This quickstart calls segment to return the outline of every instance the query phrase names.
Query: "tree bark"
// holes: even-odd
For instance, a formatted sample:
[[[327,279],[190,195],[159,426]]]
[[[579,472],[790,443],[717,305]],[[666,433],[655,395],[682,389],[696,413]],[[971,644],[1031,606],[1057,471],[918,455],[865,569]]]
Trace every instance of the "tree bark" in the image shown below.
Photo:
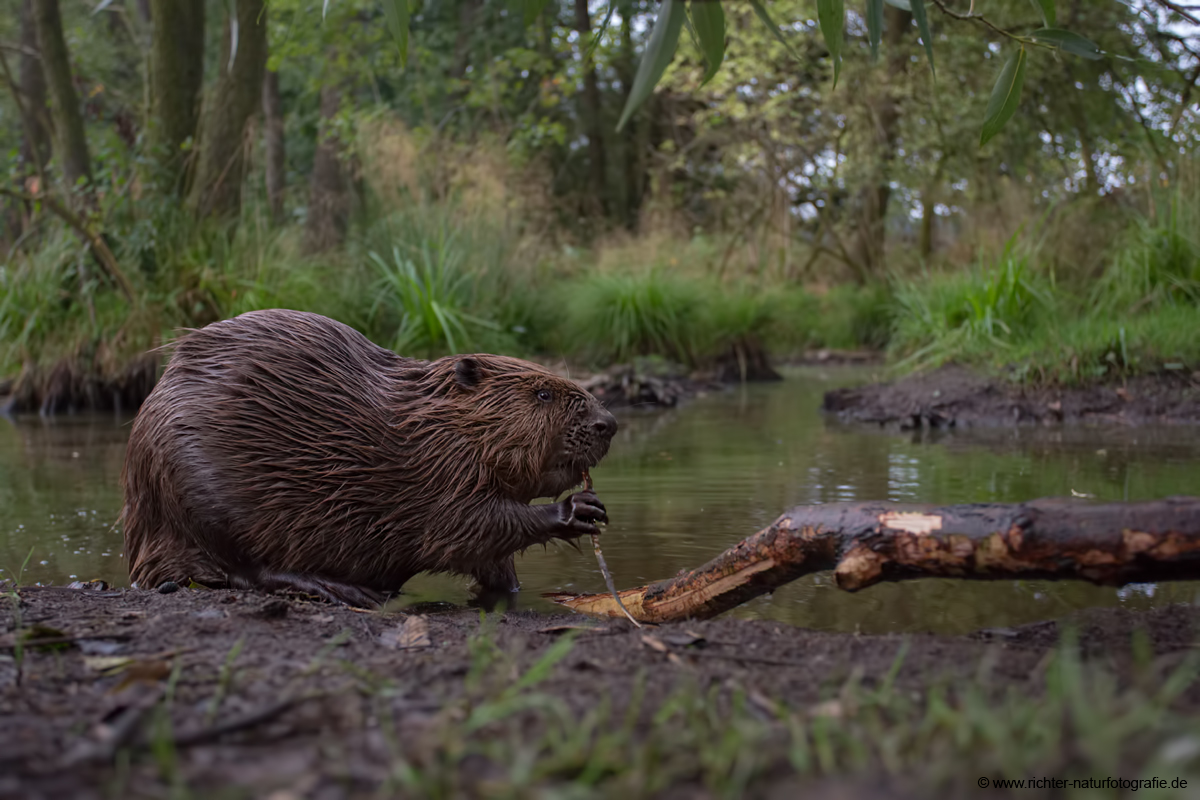
[[[200,90],[203,82],[204,60],[205,0],[151,0],[149,13],[153,23],[151,54],[151,112],[150,139],[160,167],[160,182],[172,193],[184,193],[183,171],[186,160],[182,148],[185,142],[196,135]]]
[[[640,115],[635,113],[628,123],[626,135],[621,139],[623,161],[622,168],[623,181],[620,212],[623,222],[629,231],[635,231],[646,184],[645,165],[641,149],[645,139]],[[622,15],[619,56],[615,64],[622,91],[622,108],[627,105],[635,75],[636,63],[632,37],[633,2],[627,2],[619,9]]]
[[[607,176],[600,93],[594,64],[587,62],[582,64],[584,84],[580,110],[585,134],[588,140],[589,166],[589,190],[601,212],[607,209]],[[591,38],[591,33],[588,0],[575,0],[575,28],[579,35],[579,46],[585,53]]]
[[[245,134],[247,124],[261,104],[263,75],[266,61],[266,10],[264,0],[237,0],[235,14],[238,32],[236,52],[231,60],[232,19],[225,21],[219,63],[220,75],[205,108],[200,125],[199,151],[189,204],[199,216],[233,217],[239,213],[246,157]]]
[[[279,226],[284,220],[285,163],[285,145],[282,107],[279,89],[279,76],[277,71],[266,70],[264,74],[263,89],[263,106],[265,141],[265,176],[270,218],[273,225]]]
[[[629,613],[639,621],[657,623],[689,618],[708,619],[802,576],[832,568],[838,587],[853,592],[879,582],[928,577],[953,577],[967,579],[1079,579],[1106,585],[1200,578],[1200,497],[1179,497],[1149,502],[1093,504],[1063,499],[1043,499],[1020,504],[977,504],[944,506],[873,503],[843,503],[793,508],[764,530],[744,540],[701,567],[650,585],[618,592]],[[552,599],[579,612],[601,616],[624,616],[610,593],[578,596],[551,594]]]
[[[45,79],[39,57],[28,51],[38,51],[37,27],[34,16],[34,0],[23,0],[20,15],[20,41],[23,48],[18,67],[18,87],[21,94],[21,107],[25,120],[19,154],[26,174],[40,174],[51,153],[51,131],[48,123],[47,92]]]
[[[91,182],[90,160],[79,101],[74,87],[68,51],[65,42],[58,0],[34,0],[34,20],[44,75],[51,100],[51,115],[56,133],[58,160],[68,186]]]
[[[459,9],[459,22],[454,45],[454,53],[449,74],[452,79],[461,79],[465,75],[470,55],[470,41],[474,26],[477,13],[481,4],[481,0],[460,0]]]
[[[350,198],[341,156],[342,148],[334,130],[333,124],[341,105],[341,91],[335,84],[327,84],[321,88],[320,101],[321,123],[319,127],[318,140],[310,182],[310,194],[306,227],[306,237],[310,249],[319,252],[335,247],[344,241],[349,221]]]

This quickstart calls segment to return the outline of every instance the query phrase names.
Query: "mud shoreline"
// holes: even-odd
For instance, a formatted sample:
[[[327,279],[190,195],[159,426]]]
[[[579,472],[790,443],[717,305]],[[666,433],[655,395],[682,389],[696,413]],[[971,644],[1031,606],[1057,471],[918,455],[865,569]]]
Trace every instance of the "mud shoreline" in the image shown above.
[[[1099,383],[1081,386],[1026,386],[984,376],[961,366],[947,366],[931,372],[910,375],[896,380],[827,392],[822,409],[843,421],[872,424],[904,430],[1010,426],[1015,425],[1096,424],[1131,426],[1154,424],[1200,424],[1200,373],[1183,370],[1131,377],[1127,381]]]
[[[1139,613],[1119,609],[1091,610],[1068,619],[962,636],[829,634],[768,622],[727,619],[635,629],[624,621],[599,622],[580,616],[510,612],[481,616],[480,611],[433,604],[395,614],[364,613],[319,602],[240,591],[182,590],[173,593],[0,587],[0,798],[180,797],[172,785],[202,797],[343,798],[395,796],[398,763],[414,775],[435,776],[450,796],[511,796],[512,766],[496,747],[552,748],[558,725],[585,726],[601,709],[610,714],[596,729],[626,729],[632,752],[663,746],[669,755],[633,796],[714,797],[706,772],[705,742],[687,742],[688,725],[665,734],[655,717],[692,691],[702,707],[743,716],[761,729],[760,764],[746,796],[783,797],[804,789],[836,789],[836,797],[923,797],[932,789],[963,795],[983,763],[962,763],[940,778],[892,774],[875,758],[831,772],[799,771],[786,745],[790,721],[850,715],[852,691],[894,691],[916,699],[933,692],[981,692],[1002,707],[1012,692],[1035,698],[1049,691],[1048,665],[1066,629],[1076,630],[1083,662],[1105,665],[1122,685],[1172,673],[1195,652],[1200,610],[1186,605]],[[529,788],[563,791],[580,778],[580,767],[538,771]],[[594,796],[610,796],[628,785],[613,766],[590,778]],[[1200,713],[1200,684],[1192,683],[1172,698],[1172,713]],[[17,624],[32,635],[16,657]]]

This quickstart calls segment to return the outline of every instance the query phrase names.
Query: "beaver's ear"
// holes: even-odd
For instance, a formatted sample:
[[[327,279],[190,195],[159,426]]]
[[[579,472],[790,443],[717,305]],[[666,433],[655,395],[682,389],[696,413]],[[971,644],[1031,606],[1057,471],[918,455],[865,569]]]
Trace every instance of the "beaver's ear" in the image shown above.
[[[465,357],[458,360],[455,366],[455,378],[457,383],[462,387],[468,389],[476,388],[482,379],[482,369],[479,363],[475,358]]]

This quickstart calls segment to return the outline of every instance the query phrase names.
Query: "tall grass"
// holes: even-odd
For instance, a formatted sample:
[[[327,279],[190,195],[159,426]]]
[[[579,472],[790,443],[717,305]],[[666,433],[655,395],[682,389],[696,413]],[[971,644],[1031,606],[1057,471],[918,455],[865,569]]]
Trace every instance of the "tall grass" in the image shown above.
[[[1091,300],[1098,312],[1124,314],[1144,312],[1171,305],[1200,305],[1200,203],[1194,198],[1186,198],[1178,191],[1165,201],[1164,218],[1156,222],[1145,218],[1138,218],[1126,233],[1110,263],[1091,293]]]
[[[458,353],[477,349],[477,333],[482,329],[497,330],[496,324],[466,312],[471,302],[472,274],[463,267],[462,254],[452,239],[435,246],[424,245],[411,257],[403,255],[399,247],[393,247],[389,261],[373,251],[368,255],[379,271],[378,295],[371,312],[372,323],[381,315],[396,320],[389,346],[399,353],[433,356],[441,352]]]
[[[646,272],[594,273],[565,285],[568,339],[575,351],[589,354],[594,360],[611,362],[628,360],[636,356],[662,355],[686,364],[694,364],[700,349],[701,323],[701,295],[697,286],[692,282],[659,269],[652,269]]]
[[[933,366],[958,357],[975,357],[983,353],[1009,350],[1014,342],[1024,339],[1041,318],[1053,313],[1055,298],[1049,282],[1030,267],[1030,254],[1019,252],[1011,239],[1000,258],[992,264],[949,275],[925,276],[922,280],[898,280],[895,299],[897,308],[895,329],[891,342],[893,352],[903,356],[902,364],[918,367]]]

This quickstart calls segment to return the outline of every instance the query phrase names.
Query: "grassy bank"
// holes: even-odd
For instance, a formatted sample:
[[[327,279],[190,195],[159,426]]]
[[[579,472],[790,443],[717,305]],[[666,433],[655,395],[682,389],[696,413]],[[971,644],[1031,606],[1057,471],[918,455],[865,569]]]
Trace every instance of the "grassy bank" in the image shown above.
[[[731,351],[764,350],[781,359],[821,347],[885,349],[898,370],[924,369],[952,360],[1002,372],[1015,380],[1076,383],[1165,369],[1195,370],[1200,362],[1200,180],[1195,177],[1156,197],[1149,213],[1132,210],[1084,219],[1119,221],[1119,234],[1105,233],[1111,244],[1084,263],[1070,260],[1071,236],[1088,237],[1091,226],[1036,220],[1001,246],[980,246],[970,263],[921,262],[900,248],[893,269],[866,284],[820,281],[821,275],[751,263],[732,239],[662,233],[597,241],[584,250],[533,234],[521,221],[459,196],[440,201],[392,200],[393,213],[366,210],[343,248],[318,256],[306,252],[302,227],[270,228],[252,205],[236,226],[196,222],[172,207],[129,222],[116,244],[119,260],[136,293],[132,303],[119,294],[69,232],[47,224],[37,247],[15,250],[0,267],[0,374],[44,382],[55,364],[70,363],[73,374],[117,375],[133,356],[172,337],[172,332],[259,308],[286,307],[326,313],[356,327],[380,344],[417,357],[484,349],[598,368],[638,356],[657,355],[701,369]]]

